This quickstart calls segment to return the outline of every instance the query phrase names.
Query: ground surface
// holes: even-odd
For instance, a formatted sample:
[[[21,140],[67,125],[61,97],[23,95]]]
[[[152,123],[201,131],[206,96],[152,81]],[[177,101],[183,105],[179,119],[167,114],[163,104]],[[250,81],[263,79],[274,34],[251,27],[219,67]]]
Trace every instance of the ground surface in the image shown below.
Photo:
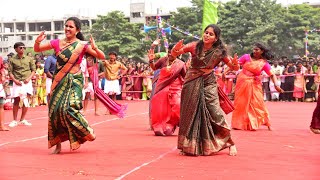
[[[271,115],[271,122],[275,131],[269,132],[265,126],[256,132],[240,131],[232,131],[233,138],[236,143],[239,155],[235,157],[228,156],[228,149],[214,156],[204,157],[189,157],[180,155],[176,148],[177,140],[177,132],[172,137],[157,137],[149,130],[148,113],[148,101],[136,101],[126,102],[120,101],[120,103],[128,103],[129,105],[126,118],[122,119],[110,115],[94,116],[92,108],[93,103],[89,104],[91,109],[86,116],[95,131],[97,138],[94,142],[85,143],[76,151],[70,153],[68,141],[62,144],[62,154],[52,156],[47,148],[47,107],[45,106],[30,109],[26,118],[32,122],[32,127],[18,126],[8,132],[0,132],[0,180],[49,180],[54,179],[83,180],[132,179],[196,179],[200,180],[229,179],[243,179],[247,180],[256,179],[288,179],[293,180],[298,179],[319,180],[320,154],[320,135],[312,134],[308,129],[315,103],[298,103],[270,102],[266,103]],[[12,120],[12,111],[5,111],[6,124]],[[227,118],[229,122],[231,117],[229,114]],[[104,108],[99,108],[104,112]]]

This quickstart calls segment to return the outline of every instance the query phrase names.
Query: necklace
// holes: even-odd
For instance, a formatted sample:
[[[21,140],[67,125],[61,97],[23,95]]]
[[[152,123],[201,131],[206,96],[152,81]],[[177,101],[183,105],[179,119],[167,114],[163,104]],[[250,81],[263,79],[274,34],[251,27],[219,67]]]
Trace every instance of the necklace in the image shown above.
[[[170,64],[170,61],[168,62],[167,69],[170,69],[172,65],[173,65],[176,60],[177,59],[173,60]]]
[[[67,38],[65,38],[64,41],[69,44],[73,43],[74,42],[76,41],[74,39],[70,40],[67,40]]]

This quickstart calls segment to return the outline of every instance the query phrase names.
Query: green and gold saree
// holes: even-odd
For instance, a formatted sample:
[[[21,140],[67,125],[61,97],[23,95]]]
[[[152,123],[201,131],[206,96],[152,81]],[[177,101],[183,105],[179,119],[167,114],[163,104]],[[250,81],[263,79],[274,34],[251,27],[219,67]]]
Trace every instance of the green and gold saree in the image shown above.
[[[93,130],[89,125],[83,115],[79,112],[82,108],[82,92],[84,79],[82,73],[71,74],[69,71],[78,61],[82,59],[86,46],[83,42],[75,42],[57,51],[59,43],[50,42],[56,51],[57,59],[56,71],[53,80],[51,93],[51,97],[49,105],[48,139],[48,147],[50,148],[59,143],[69,140],[70,142],[70,148],[73,150],[77,149],[86,141],[93,141],[95,137]]]

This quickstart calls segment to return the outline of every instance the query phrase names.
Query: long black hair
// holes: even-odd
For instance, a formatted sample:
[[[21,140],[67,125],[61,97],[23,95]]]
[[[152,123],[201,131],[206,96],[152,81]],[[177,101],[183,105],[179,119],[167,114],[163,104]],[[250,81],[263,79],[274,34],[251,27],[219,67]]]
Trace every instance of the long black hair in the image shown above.
[[[77,38],[82,41],[85,40],[85,39],[82,33],[81,32],[81,22],[79,18],[75,17],[69,17],[66,21],[66,22],[69,21],[73,21],[75,25],[77,30],[79,30],[79,31],[76,35]]]
[[[215,34],[217,41],[213,43],[212,47],[214,48],[218,48],[221,52],[221,56],[223,57],[227,55],[227,50],[224,44],[220,38],[221,34],[221,30],[219,26],[215,24],[210,24],[204,29],[204,33],[208,28],[212,27]],[[196,53],[198,57],[200,57],[202,53],[204,44],[203,40],[202,39],[197,43],[196,48]]]
[[[254,46],[262,50],[264,52],[260,55],[265,59],[267,60],[271,60],[275,57],[274,56],[270,50],[270,49],[266,47],[266,46],[259,42],[258,42],[254,44]],[[253,52],[249,55],[252,57],[253,57]]]

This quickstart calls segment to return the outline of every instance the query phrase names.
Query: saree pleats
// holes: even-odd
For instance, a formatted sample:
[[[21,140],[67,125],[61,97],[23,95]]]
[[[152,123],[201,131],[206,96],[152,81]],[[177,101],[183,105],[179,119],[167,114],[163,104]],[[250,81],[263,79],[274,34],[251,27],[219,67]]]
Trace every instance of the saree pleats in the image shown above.
[[[237,81],[235,89],[235,99],[234,103],[235,109],[232,115],[232,121],[231,125],[233,129],[250,130],[254,130],[258,129],[260,125],[270,126],[269,118],[269,114],[264,102],[263,92],[262,88],[261,81],[256,79],[256,77],[247,75],[243,73],[240,73],[237,78]]]
[[[51,97],[49,108],[48,136],[48,147],[50,148],[54,146],[59,143],[69,140],[70,142],[70,148],[73,150],[78,149],[80,145],[87,141],[92,141],[96,138],[91,127],[89,127],[88,123],[81,113],[79,112],[82,108],[82,100],[83,78],[82,74],[76,75],[70,73],[65,76],[53,91]]]
[[[151,116],[152,122],[151,120],[152,129],[154,130],[155,134],[159,134],[172,135],[174,132],[179,123],[180,117],[180,105],[181,93],[182,81],[178,78],[170,85],[164,88],[156,94],[155,94],[151,100],[151,105],[152,107],[156,107],[152,112]]]
[[[182,90],[180,120],[178,142],[178,148],[184,153],[191,155],[211,155],[235,144],[234,143],[231,138],[230,130],[224,116],[224,113],[220,107],[216,79],[213,73],[202,76],[186,83],[184,85]]]
[[[313,112],[312,119],[310,127],[314,129],[316,129],[320,131],[320,96],[318,96],[317,105]]]

